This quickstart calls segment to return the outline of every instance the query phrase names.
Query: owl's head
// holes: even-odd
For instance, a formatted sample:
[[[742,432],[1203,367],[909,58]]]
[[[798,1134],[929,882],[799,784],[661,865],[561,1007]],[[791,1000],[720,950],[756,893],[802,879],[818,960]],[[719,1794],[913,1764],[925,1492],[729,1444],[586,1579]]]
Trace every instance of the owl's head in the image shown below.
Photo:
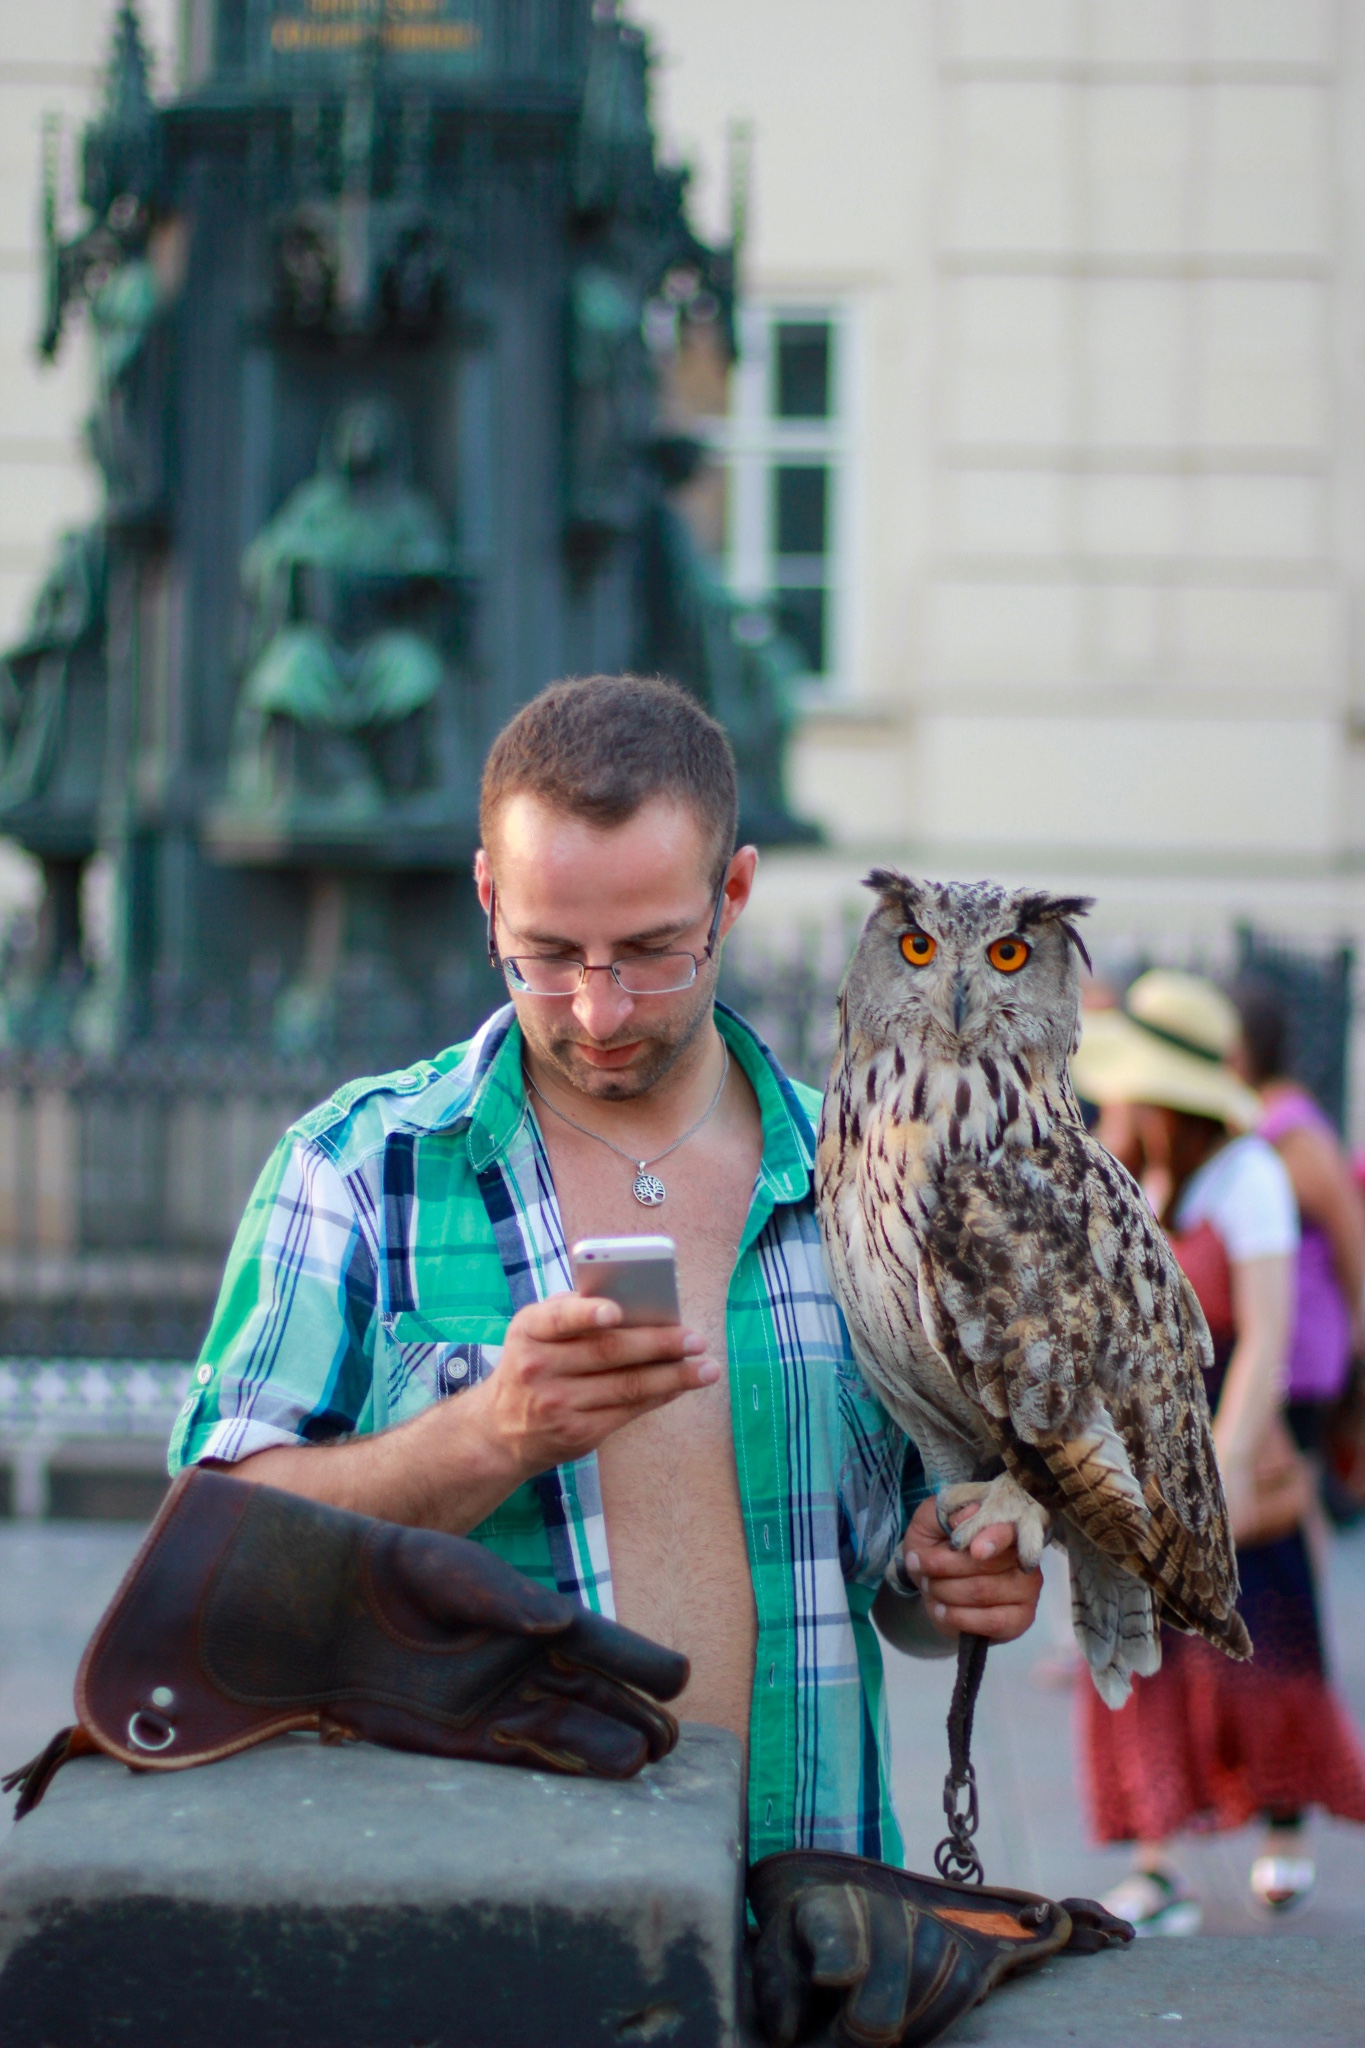
[[[1094,899],[1026,889],[1009,890],[993,883],[920,882],[891,869],[875,868],[865,879],[880,899],[863,930],[843,987],[845,1033],[935,1059],[1040,1054],[1045,1071],[1059,1071],[1073,1049],[1079,1020],[1079,957],[1090,963],[1072,920],[1088,911]]]

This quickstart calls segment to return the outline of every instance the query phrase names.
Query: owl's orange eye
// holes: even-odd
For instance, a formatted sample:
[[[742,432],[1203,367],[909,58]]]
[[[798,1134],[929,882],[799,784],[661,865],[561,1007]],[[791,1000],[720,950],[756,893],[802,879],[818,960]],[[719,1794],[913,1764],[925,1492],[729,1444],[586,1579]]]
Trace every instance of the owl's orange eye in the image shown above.
[[[1005,937],[996,941],[988,948],[987,957],[991,965],[1003,973],[1010,974],[1018,972],[1025,964],[1030,956],[1031,948],[1022,940],[1016,937]]]
[[[921,966],[929,964],[935,956],[937,948],[936,940],[923,931],[913,930],[904,934],[900,941],[900,949],[903,957],[910,965]]]

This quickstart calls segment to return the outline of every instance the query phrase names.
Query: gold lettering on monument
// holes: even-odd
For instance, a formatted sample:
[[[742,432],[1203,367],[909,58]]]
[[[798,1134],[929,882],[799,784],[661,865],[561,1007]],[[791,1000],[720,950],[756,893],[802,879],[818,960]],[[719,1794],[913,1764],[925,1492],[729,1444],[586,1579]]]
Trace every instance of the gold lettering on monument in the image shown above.
[[[359,48],[373,40],[385,48],[407,52],[419,51],[456,53],[474,50],[480,39],[480,28],[473,22],[430,19],[444,10],[445,0],[307,0],[303,16],[278,19],[271,26],[271,48],[278,52],[333,51]]]

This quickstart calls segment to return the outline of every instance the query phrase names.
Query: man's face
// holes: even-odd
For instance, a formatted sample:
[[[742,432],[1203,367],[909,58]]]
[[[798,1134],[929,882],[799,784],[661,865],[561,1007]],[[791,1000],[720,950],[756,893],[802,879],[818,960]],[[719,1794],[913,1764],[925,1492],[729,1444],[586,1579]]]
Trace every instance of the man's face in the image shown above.
[[[698,958],[698,976],[690,987],[664,995],[630,995],[607,973],[588,973],[575,996],[543,997],[515,992],[512,997],[526,1041],[534,1054],[573,1088],[601,1100],[626,1100],[644,1094],[672,1069],[708,1023],[718,964],[703,957],[715,903],[714,847],[692,809],[669,798],[653,798],[620,827],[601,830],[519,793],[500,807],[491,851],[481,850],[475,867],[480,897],[486,909],[490,879],[497,881],[497,944],[502,957],[548,955],[600,966],[645,953],[686,952]],[[748,847],[732,860],[721,930],[727,930],[748,898],[756,857]]]

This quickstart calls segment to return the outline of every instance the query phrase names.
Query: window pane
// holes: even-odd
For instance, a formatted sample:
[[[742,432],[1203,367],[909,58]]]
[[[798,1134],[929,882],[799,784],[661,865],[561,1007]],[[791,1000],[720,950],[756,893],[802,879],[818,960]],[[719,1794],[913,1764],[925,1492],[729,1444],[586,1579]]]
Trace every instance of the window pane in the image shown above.
[[[827,418],[830,412],[830,328],[828,323],[778,323],[776,330],[776,414],[783,418]]]
[[[775,469],[775,552],[779,555],[822,555],[826,550],[827,470],[822,466],[781,466]]]
[[[775,616],[779,630],[788,635],[802,651],[808,674],[819,675],[826,673],[826,592],[817,588],[779,589],[776,593]]]

